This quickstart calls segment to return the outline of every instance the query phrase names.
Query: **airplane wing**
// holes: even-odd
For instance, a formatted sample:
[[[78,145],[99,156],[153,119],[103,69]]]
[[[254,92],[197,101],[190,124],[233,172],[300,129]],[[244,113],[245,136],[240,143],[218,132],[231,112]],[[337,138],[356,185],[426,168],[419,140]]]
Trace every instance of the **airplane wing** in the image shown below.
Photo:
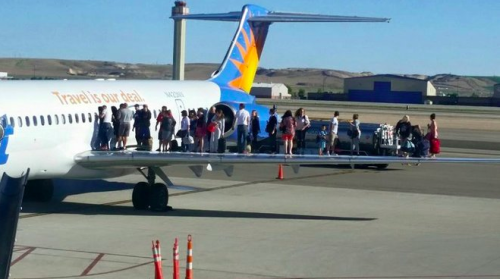
[[[96,169],[121,168],[160,167],[174,165],[222,165],[253,164],[270,164],[305,165],[316,164],[339,165],[370,164],[413,163],[489,163],[500,164],[500,158],[448,158],[444,157],[434,158],[409,158],[389,156],[330,156],[308,155],[258,154],[243,154],[225,153],[221,154],[178,152],[163,153],[143,151],[86,151],[75,156],[75,162],[83,167]]]

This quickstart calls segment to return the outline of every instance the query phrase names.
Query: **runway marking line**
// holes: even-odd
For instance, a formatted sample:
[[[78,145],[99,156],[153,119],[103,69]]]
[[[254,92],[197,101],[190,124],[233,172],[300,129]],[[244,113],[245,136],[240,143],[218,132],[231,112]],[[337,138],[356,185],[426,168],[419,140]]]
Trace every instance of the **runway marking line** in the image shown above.
[[[29,248],[28,248],[26,252],[25,252],[16,259],[15,260],[11,262],[11,266],[12,266],[19,262],[27,256],[36,249],[35,247],[31,247]]]
[[[105,255],[104,253],[100,253],[92,262],[81,274],[80,276],[86,276],[104,256]]]

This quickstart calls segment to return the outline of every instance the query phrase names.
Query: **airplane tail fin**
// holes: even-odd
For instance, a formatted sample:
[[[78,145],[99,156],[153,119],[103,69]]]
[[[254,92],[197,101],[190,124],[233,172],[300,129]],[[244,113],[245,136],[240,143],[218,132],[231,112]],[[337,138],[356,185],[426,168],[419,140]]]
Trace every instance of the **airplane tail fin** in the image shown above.
[[[239,21],[239,25],[231,44],[221,65],[217,71],[212,74],[211,80],[222,86],[239,89],[249,94],[255,76],[270,24],[274,22],[389,22],[388,18],[373,18],[349,16],[339,16],[296,13],[273,12],[255,5],[245,5],[241,12],[235,12],[211,14],[192,14],[173,16],[172,19],[189,19],[202,20],[225,21]]]

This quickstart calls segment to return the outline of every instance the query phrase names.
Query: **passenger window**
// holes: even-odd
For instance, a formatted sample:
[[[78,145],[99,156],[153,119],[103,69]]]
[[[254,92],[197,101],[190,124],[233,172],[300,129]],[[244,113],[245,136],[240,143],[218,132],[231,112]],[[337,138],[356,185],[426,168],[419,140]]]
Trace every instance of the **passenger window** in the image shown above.
[[[66,118],[64,114],[63,113],[61,120],[62,120],[62,124],[66,124]]]
[[[15,123],[14,118],[12,117],[10,117],[10,125],[14,128],[16,126]]]
[[[92,121],[92,117],[91,113],[88,113],[88,120],[90,124]]]
[[[71,124],[73,123],[73,119],[71,114],[68,114],[68,123]]]
[[[81,115],[82,123],[85,123],[86,122],[85,115],[83,112]]]
[[[156,120],[157,116],[157,111],[155,110],[153,110],[154,114],[154,117]]]
[[[40,118],[40,122],[43,127],[45,124],[45,120],[43,115],[41,115]]]
[[[79,123],[79,118],[78,114],[75,114],[75,122],[78,123]]]
[[[95,122],[98,122],[98,117],[99,117],[97,113],[93,116],[95,116]]]
[[[54,116],[54,123],[55,125],[59,125],[59,118],[57,114],[55,115]]]
[[[26,126],[29,127],[30,125],[30,119],[27,115],[25,118],[26,122]]]
[[[22,127],[22,118],[20,117],[18,117],[17,121],[18,119],[18,126],[21,127]]]
[[[33,116],[33,125],[36,126],[37,126],[38,122],[37,124],[37,120],[36,116]]]
[[[48,125],[52,125],[52,119],[50,115],[47,115],[47,121]]]

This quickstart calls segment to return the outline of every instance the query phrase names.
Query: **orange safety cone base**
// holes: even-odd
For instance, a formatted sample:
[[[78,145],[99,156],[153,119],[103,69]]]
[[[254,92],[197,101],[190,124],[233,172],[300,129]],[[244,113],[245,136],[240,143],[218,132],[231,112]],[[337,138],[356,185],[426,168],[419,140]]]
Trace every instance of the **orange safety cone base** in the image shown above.
[[[284,178],[284,176],[282,164],[279,164],[278,177],[275,179],[278,179],[283,180]]]

